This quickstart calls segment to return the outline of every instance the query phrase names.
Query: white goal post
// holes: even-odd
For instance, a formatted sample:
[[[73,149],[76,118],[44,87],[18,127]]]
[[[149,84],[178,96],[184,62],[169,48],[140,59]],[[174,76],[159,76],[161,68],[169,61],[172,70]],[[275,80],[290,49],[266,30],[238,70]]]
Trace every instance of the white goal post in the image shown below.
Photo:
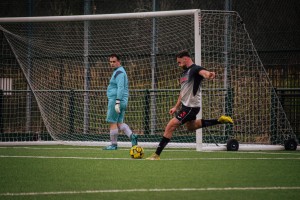
[[[140,144],[146,147],[156,147],[170,118],[168,111],[176,102],[179,92],[178,81],[181,71],[176,63],[175,54],[184,49],[190,51],[196,64],[203,66],[217,74],[216,80],[203,83],[201,111],[197,117],[206,119],[217,118],[223,114],[232,116],[235,125],[219,125],[194,132],[187,132],[183,126],[176,131],[168,147],[183,148],[194,148],[198,151],[209,149],[226,149],[226,142],[234,137],[242,144],[254,144],[260,148],[264,145],[283,145],[285,141],[296,138],[254,47],[240,16],[235,12],[221,11],[187,10],[91,15],[0,18],[0,28],[16,59],[37,102],[44,123],[53,140],[59,143],[105,145],[109,143],[108,125],[105,121],[107,99],[105,92],[111,72],[107,60],[108,55],[116,53],[122,56],[122,63],[125,67],[130,81],[130,98],[125,120],[140,138]],[[120,137],[119,146],[130,147],[128,139]]]

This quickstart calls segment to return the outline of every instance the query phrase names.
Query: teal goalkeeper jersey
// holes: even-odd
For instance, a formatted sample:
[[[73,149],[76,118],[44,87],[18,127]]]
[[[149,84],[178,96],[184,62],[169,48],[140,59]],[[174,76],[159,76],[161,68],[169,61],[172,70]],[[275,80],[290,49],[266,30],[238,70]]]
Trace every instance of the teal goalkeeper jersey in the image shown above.
[[[109,82],[109,84],[107,90],[107,96],[109,100],[114,100],[118,99],[127,103],[128,101],[129,92],[128,83],[128,78],[125,70],[123,66],[119,66],[121,67],[116,68],[113,73]]]

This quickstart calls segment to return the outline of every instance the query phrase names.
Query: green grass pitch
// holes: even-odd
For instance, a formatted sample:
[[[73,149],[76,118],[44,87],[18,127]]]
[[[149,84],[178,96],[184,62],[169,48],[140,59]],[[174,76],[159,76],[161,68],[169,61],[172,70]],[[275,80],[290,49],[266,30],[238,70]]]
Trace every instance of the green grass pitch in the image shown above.
[[[163,199],[181,200],[194,199],[265,199],[298,199],[300,190],[300,151],[268,151],[238,152],[197,152],[192,149],[167,149],[163,152],[159,161],[135,160],[130,158],[128,148],[122,148],[116,151],[104,151],[101,147],[47,146],[27,146],[5,147],[1,146],[0,151],[0,200],[20,199],[67,200],[86,199],[111,199],[134,200]],[[145,158],[153,153],[155,149],[145,149]]]

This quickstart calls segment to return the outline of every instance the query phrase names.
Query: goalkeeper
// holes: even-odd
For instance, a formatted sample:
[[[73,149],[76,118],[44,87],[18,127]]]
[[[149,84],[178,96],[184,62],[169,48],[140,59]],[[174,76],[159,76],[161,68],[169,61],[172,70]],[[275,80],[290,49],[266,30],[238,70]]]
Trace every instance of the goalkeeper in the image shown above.
[[[110,65],[113,69],[113,73],[109,82],[108,89],[107,87],[108,107],[106,120],[110,125],[110,135],[111,145],[105,147],[104,150],[117,150],[118,144],[117,146],[117,141],[119,130],[124,132],[131,140],[132,146],[137,145],[137,135],[133,134],[129,126],[125,123],[123,123],[125,112],[128,102],[129,93],[128,84],[128,78],[125,70],[123,66],[121,66],[120,60],[119,56],[115,54],[111,54],[109,57],[109,61]]]
[[[181,125],[185,124],[188,130],[192,131],[200,128],[205,127],[212,126],[218,124],[230,123],[233,124],[233,120],[228,116],[222,116],[218,119],[209,119],[211,120],[197,119],[196,121],[196,116],[200,110],[201,93],[200,92],[201,82],[205,79],[211,80],[215,78],[215,73],[208,71],[204,68],[193,63],[192,59],[187,51],[182,51],[177,54],[176,57],[178,65],[183,69],[180,79],[181,90],[176,105],[168,111],[172,115],[181,107],[178,113],[170,120],[165,129],[164,134],[155,152],[147,160],[159,160],[161,153],[165,147],[169,142],[172,136],[174,131]]]

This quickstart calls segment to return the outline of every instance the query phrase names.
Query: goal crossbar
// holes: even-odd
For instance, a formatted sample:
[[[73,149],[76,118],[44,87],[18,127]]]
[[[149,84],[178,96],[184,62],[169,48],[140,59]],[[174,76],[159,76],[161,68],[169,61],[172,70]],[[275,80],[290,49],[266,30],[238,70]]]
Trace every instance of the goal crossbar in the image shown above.
[[[44,22],[52,22],[73,21],[80,21],[101,20],[107,20],[122,19],[139,18],[160,17],[168,17],[175,16],[188,15],[192,15],[199,12],[201,10],[197,9],[189,9],[191,10],[187,10],[165,11],[148,12],[130,13],[112,14],[90,15],[83,15],[61,16],[53,16],[31,17],[18,17],[0,18],[0,23],[13,23]]]

